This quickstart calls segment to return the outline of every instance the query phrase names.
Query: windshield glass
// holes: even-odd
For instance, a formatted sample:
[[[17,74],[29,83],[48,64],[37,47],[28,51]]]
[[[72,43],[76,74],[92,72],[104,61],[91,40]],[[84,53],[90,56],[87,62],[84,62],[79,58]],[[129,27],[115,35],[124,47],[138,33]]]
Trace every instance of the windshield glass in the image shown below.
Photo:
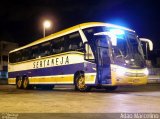
[[[137,35],[133,32],[128,31],[124,31],[124,34],[117,34],[116,37],[116,45],[107,44],[112,46],[110,46],[111,51],[109,55],[111,60],[112,59],[113,59],[113,63],[123,66],[131,68],[141,68],[145,67],[145,62],[142,48],[139,40],[138,39]],[[107,28],[103,26],[104,27],[96,27],[85,29],[84,28],[84,32],[87,38],[89,43],[90,43],[93,50],[94,51],[96,51],[97,43],[96,45],[97,35],[95,38],[94,34],[96,33],[109,31],[109,28]],[[112,42],[112,38],[108,39],[106,36],[106,40],[110,40],[110,42]],[[95,55],[97,54],[95,53],[94,53]],[[98,54],[98,51],[97,52]]]
[[[117,44],[116,46],[112,46],[113,54],[115,63],[119,63],[123,64],[122,63],[127,66],[130,67],[134,68],[138,68],[145,67],[145,62],[143,54],[143,51],[141,47],[140,41],[138,41],[138,39],[136,35],[137,34],[131,33],[127,32],[129,33],[127,33],[122,36],[121,37],[117,36]]]

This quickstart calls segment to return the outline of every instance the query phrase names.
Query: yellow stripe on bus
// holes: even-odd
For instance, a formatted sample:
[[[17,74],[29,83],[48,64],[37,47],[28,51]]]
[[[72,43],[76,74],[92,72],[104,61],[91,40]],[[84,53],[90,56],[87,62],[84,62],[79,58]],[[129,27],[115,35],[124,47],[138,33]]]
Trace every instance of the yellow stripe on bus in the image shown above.
[[[64,82],[68,83],[66,82],[73,83],[73,76],[64,76],[66,77],[60,76],[62,77],[37,77],[29,78],[30,83],[32,84],[36,83],[36,84],[40,83],[40,84],[44,82],[45,84],[45,82],[50,83],[56,83],[60,82]]]

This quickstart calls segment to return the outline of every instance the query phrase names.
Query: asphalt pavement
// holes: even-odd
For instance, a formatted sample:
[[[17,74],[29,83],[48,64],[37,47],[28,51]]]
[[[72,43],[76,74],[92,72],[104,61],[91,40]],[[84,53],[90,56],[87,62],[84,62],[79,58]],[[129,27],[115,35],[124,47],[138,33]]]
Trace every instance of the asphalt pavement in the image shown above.
[[[29,90],[24,90],[16,89],[16,85],[0,85],[0,113],[7,113],[5,112],[14,113],[34,113],[38,114],[42,113],[44,114],[48,113],[55,114],[80,114],[80,113],[85,116],[84,114],[97,114],[104,113],[102,114],[109,113],[160,113],[160,84],[147,84],[149,85],[139,86],[125,86],[119,87],[116,91],[110,92],[106,92],[106,91],[102,89],[98,90],[99,89],[93,89],[89,92],[79,92],[75,91],[73,86],[57,86],[52,90],[43,90],[39,89]],[[59,115],[60,117],[63,115]]]

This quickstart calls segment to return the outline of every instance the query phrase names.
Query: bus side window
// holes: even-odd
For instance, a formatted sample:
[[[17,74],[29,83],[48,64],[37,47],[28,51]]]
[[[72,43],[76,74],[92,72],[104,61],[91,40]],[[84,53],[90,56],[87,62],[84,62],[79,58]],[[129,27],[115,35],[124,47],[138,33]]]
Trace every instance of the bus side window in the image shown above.
[[[25,59],[26,50],[25,52],[25,50],[26,49],[22,50],[22,61],[26,60]]]
[[[93,62],[95,61],[95,58],[90,46],[88,43],[85,43],[85,51],[86,49],[85,56],[85,60],[87,60]]]
[[[29,55],[30,55],[29,53],[29,49],[25,49],[21,50],[21,61],[29,60]]]
[[[21,60],[21,52],[19,51],[15,53],[15,62],[20,62]]]
[[[51,54],[50,50],[51,48],[51,42],[44,42],[46,43],[42,43],[40,47],[40,56],[43,56],[41,57],[46,56],[47,56]]]
[[[33,46],[31,49],[31,55],[30,59],[38,58],[39,54],[38,46]]]
[[[53,39],[51,47],[51,51],[53,55],[54,54],[61,53],[65,51],[65,41],[64,37],[58,37],[60,38]]]
[[[75,32],[75,33],[70,34],[67,36],[66,43],[66,47],[68,47],[68,51],[82,51],[83,49],[83,43],[81,38],[79,32]]]

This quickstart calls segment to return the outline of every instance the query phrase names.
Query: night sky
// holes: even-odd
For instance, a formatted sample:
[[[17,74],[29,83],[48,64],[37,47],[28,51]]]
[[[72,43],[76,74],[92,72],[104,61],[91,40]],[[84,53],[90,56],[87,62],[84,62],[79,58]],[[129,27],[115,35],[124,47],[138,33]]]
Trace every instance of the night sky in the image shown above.
[[[53,21],[53,25],[52,29],[46,31],[48,35],[52,33],[80,23],[87,22],[97,21],[98,22],[105,22],[112,23],[125,26],[135,30],[140,37],[144,37],[149,38],[154,42],[154,48],[157,49],[160,47],[160,37],[159,39],[160,31],[160,0],[7,0],[1,0],[0,5],[0,35],[0,40],[6,40],[19,43],[20,45],[24,45],[31,42],[43,37],[42,22],[45,19],[49,19]]]

